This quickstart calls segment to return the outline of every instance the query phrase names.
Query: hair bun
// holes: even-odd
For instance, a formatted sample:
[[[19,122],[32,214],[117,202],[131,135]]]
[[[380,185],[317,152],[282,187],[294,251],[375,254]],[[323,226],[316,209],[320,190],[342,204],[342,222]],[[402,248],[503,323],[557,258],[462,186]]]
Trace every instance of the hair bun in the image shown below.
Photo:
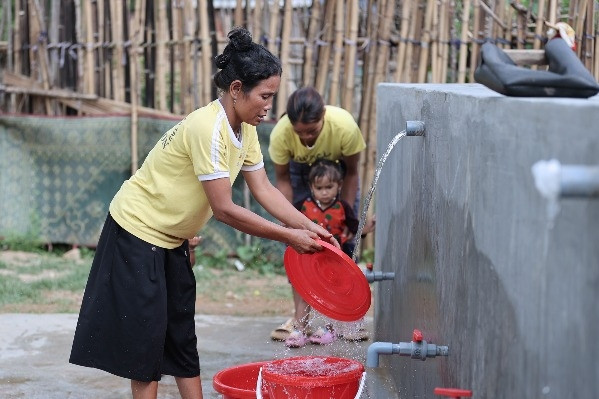
[[[242,27],[236,27],[230,32],[229,32],[228,36],[230,43],[234,49],[240,52],[250,50],[253,43],[252,37],[249,31]]]
[[[218,55],[214,58],[216,66],[220,69],[224,69],[229,63],[231,58],[231,54],[223,52],[223,54]]]

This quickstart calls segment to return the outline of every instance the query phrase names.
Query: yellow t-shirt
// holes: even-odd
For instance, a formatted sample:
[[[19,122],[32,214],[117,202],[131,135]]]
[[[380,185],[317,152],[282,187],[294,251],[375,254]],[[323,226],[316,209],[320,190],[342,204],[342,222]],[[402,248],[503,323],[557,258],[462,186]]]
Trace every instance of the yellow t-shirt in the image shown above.
[[[185,239],[193,237],[213,214],[202,186],[201,181],[223,178],[228,178],[232,185],[241,170],[248,171],[257,170],[264,167],[263,157],[260,149],[256,127],[242,122],[241,135],[241,142],[236,138],[229,124],[224,110],[218,99],[205,106],[194,111],[163,135],[148,155],[140,169],[129,179],[125,181],[111,202],[109,210],[115,221],[126,230],[141,239],[157,246],[170,249],[180,246]]]
[[[309,148],[301,143],[298,135],[294,132],[293,127],[287,115],[283,116],[274,127],[270,135],[269,154],[273,162],[280,165],[286,165],[291,160],[300,163],[312,163],[318,159],[338,160],[343,156],[351,156],[365,149],[366,145],[360,130],[352,115],[344,109],[332,106],[326,106],[323,127],[313,146]]]

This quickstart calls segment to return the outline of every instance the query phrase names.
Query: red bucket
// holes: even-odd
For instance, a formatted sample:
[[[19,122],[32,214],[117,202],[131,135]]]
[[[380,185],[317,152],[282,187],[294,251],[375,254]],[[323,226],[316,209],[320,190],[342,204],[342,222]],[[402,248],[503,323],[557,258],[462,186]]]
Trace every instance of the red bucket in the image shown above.
[[[353,399],[359,397],[363,385],[364,367],[360,362],[349,359],[333,357],[307,356],[281,359],[265,363],[262,368],[261,375],[265,387],[272,399]]]
[[[222,370],[215,374],[213,378],[213,388],[218,392],[222,394],[223,399],[255,399],[259,370],[267,362],[256,362],[232,367]],[[263,386],[262,393],[262,397],[266,399],[270,397]]]

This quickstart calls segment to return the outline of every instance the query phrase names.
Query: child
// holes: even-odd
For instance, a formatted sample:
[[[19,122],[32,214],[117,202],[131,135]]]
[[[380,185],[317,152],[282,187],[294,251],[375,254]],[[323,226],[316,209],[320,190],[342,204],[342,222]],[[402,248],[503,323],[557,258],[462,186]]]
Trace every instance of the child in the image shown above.
[[[359,223],[350,205],[340,198],[343,181],[343,172],[338,162],[326,160],[318,160],[311,166],[308,176],[308,181],[311,195],[295,203],[295,207],[315,223],[324,228],[336,238],[343,250],[348,256],[352,257],[353,246],[349,245],[358,228]],[[297,321],[296,330],[291,332],[285,340],[287,347],[302,347],[309,341],[315,344],[330,344],[336,339],[336,335],[331,325],[318,329],[308,338],[306,332],[307,323],[311,307],[294,291],[295,317]]]
[[[353,249],[348,245],[357,231],[359,223],[350,204],[339,198],[343,183],[343,173],[338,162],[325,160],[318,160],[311,167],[308,178],[311,195],[295,203],[295,207],[315,223],[327,229],[337,240],[346,254],[351,257]]]

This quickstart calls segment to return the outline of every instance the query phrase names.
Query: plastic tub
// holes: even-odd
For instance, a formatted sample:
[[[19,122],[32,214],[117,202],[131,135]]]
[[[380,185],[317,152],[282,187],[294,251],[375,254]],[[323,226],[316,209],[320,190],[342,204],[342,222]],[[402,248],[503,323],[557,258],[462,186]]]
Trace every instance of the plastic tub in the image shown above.
[[[256,362],[232,367],[222,370],[215,374],[213,378],[213,388],[218,392],[222,394],[223,399],[255,399],[258,376],[260,369],[266,362]],[[270,398],[268,392],[262,389],[262,398]]]

